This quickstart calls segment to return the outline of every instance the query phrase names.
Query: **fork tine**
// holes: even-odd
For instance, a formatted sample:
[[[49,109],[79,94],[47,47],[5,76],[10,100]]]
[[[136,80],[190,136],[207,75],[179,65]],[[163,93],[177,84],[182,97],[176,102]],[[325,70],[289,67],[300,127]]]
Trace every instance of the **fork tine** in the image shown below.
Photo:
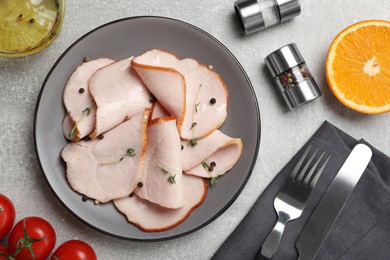
[[[307,161],[306,163],[300,172],[297,178],[297,182],[300,183],[302,183],[305,175],[311,163],[319,150],[319,147],[317,147],[315,151],[310,157]]]
[[[296,165],[291,172],[289,176],[289,178],[292,178],[294,180],[301,166],[309,151],[313,145],[313,143],[310,143],[299,160]]]
[[[309,172],[304,178],[302,182],[305,186],[308,186],[309,183],[312,178],[313,173],[314,173],[317,168],[317,167],[324,155],[326,151],[323,151],[321,155],[320,155],[318,159],[316,159],[315,163],[314,163]]]
[[[315,172],[313,177],[311,181],[309,181],[309,184],[308,184],[310,188],[313,188],[316,184],[323,171],[327,164],[332,154],[333,153],[329,153],[328,157],[325,160],[320,167],[317,172]]]

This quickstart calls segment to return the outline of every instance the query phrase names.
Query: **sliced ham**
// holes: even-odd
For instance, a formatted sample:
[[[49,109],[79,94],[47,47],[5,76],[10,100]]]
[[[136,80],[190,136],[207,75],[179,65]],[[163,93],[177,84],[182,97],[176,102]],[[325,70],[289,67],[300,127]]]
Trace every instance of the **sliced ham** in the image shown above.
[[[63,136],[69,140],[79,141],[77,140],[80,139],[80,136],[74,135],[73,139],[72,137],[71,139],[69,136],[74,126],[74,124],[72,120],[68,114],[66,114],[63,120],[62,124]],[[92,132],[93,130],[93,125],[92,127]],[[77,134],[77,131],[76,132]]]
[[[182,173],[181,150],[180,138],[176,126],[176,119],[171,117],[153,119],[149,124],[147,132],[148,140],[144,167],[145,171],[141,179],[143,186],[135,190],[135,193],[141,198],[159,205],[163,207],[175,209],[183,206]]]
[[[183,184],[184,206],[178,209],[168,209],[139,198],[136,196],[114,200],[114,204],[119,211],[127,217],[128,221],[139,227],[142,230],[146,232],[158,232],[167,230],[175,227],[187,219],[193,210],[202,204],[207,194],[207,184],[203,179],[196,177],[183,175]]]
[[[228,90],[220,75],[212,70],[212,66],[205,66],[190,58],[180,59],[172,53],[155,49],[142,54],[115,62],[109,59],[100,59],[86,63],[77,68],[70,79],[64,91],[64,102],[68,112],[63,121],[63,134],[73,142],[64,147],[61,155],[67,166],[66,177],[73,190],[100,203],[113,202],[115,206],[128,220],[145,232],[158,232],[172,229],[187,219],[194,209],[202,204],[207,194],[208,187],[206,179],[211,178],[210,185],[214,185],[217,177],[226,173],[236,164],[242,153],[242,139],[229,137],[218,130],[227,117]],[[92,141],[80,140],[88,135]]]
[[[151,120],[158,118],[160,118],[170,116],[170,113],[162,106],[160,102],[156,101],[155,101],[152,106],[152,110],[151,114],[150,119]]]
[[[185,77],[187,85],[186,102],[186,112],[182,126],[181,133],[181,137],[184,139],[200,139],[210,134],[224,123],[227,116],[227,109],[228,91],[220,75],[209,69],[205,65],[201,65],[186,73]]]
[[[181,125],[184,119],[185,111],[186,83],[183,75],[177,70],[177,66],[173,67],[178,61],[174,55],[164,55],[161,57],[149,57],[149,51],[142,56],[138,56],[132,60],[131,64],[147,87],[166,110],[177,118],[177,126],[180,132]],[[165,61],[172,66],[165,66],[164,61]]]
[[[178,119],[177,124],[180,134],[183,139],[200,139],[210,134],[221,125],[225,121],[227,114],[227,105],[228,93],[225,84],[219,75],[205,66],[198,64],[194,59],[187,59],[179,60],[174,54],[159,50],[151,50],[137,57],[132,60],[132,65],[150,90],[167,110]]]
[[[62,157],[67,166],[66,177],[71,187],[76,191],[88,197],[104,203],[114,199],[121,198],[129,195],[135,188],[140,179],[143,172],[143,165],[145,157],[147,124],[150,110],[140,113],[132,118],[106,133],[103,139],[98,139],[90,141],[81,141],[68,144],[62,151]]]
[[[150,93],[142,82],[138,75],[130,65],[131,57],[123,60],[116,62],[97,71],[89,80],[89,87],[91,94],[95,101],[97,107],[96,114],[96,122],[94,130],[90,136],[92,140],[97,137],[97,136],[118,125],[129,118],[151,107],[150,97],[151,97]]]
[[[88,135],[93,131],[95,124],[95,119],[96,109],[94,105],[93,99],[89,91],[88,81],[93,74],[99,69],[108,65],[114,62],[114,60],[105,58],[101,58],[87,62],[86,62],[79,66],[72,74],[64,90],[63,97],[65,108],[66,106],[67,114],[64,120],[63,128],[64,136],[71,141],[77,141]],[[85,111],[86,108],[91,108],[87,116]]]
[[[188,141],[182,139],[182,144],[183,148],[182,153],[182,157],[183,171],[187,174],[194,175],[205,178],[214,178],[224,174],[233,167],[240,157],[242,153],[242,140],[237,138],[232,138],[224,134],[221,131],[217,130],[208,136],[202,139],[198,140],[196,145],[194,146],[189,145]],[[212,168],[212,161],[215,166]],[[210,167],[211,165],[212,169],[210,172]]]

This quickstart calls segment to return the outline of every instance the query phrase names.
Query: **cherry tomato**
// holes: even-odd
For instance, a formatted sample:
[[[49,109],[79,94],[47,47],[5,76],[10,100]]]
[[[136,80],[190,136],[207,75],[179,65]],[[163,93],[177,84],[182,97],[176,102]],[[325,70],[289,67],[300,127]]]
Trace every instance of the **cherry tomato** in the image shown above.
[[[12,230],[9,237],[8,242],[8,248],[16,260],[43,260],[50,254],[54,247],[56,242],[56,235],[54,230],[50,223],[43,219],[38,217],[28,217],[19,221]]]
[[[8,257],[9,252],[6,247],[0,244],[0,260],[8,260],[8,258],[7,255]]]
[[[0,240],[4,238],[9,232],[12,228],[15,218],[15,209],[13,204],[5,195],[1,194],[0,195]]]
[[[98,258],[97,257],[94,251],[90,245],[82,241],[78,240],[69,240],[61,245],[54,253],[50,259],[53,260],[95,260]]]

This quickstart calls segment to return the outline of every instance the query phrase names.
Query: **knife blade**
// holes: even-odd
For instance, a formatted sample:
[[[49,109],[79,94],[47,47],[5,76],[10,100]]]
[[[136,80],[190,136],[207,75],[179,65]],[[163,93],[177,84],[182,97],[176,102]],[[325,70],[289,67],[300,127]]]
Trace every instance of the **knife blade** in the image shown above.
[[[354,148],[342,166],[317,206],[309,220],[305,226],[296,243],[296,247],[299,254],[299,260],[312,260],[316,256],[319,249],[324,241],[337,218],[345,205],[358,181],[365,170],[372,156],[372,151],[366,144],[357,144]]]

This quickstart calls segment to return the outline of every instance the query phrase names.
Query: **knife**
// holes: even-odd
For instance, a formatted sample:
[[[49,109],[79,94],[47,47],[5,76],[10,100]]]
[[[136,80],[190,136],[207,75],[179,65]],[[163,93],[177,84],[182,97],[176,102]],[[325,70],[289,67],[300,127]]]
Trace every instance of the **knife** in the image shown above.
[[[296,243],[296,247],[299,254],[299,260],[312,260],[316,256],[318,251],[340,213],[345,205],[353,190],[367,166],[372,156],[372,151],[366,144],[357,144],[354,148],[346,160],[317,206],[302,232]]]

